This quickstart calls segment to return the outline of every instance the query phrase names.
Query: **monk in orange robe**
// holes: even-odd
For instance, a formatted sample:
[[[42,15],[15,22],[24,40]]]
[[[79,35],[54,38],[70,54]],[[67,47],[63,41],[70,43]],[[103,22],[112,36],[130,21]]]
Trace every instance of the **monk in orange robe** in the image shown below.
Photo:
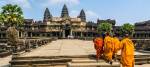
[[[112,59],[114,48],[113,42],[113,38],[111,37],[109,33],[106,33],[106,37],[104,39],[104,54],[106,61],[108,61],[111,65],[112,63]]]
[[[115,33],[113,36],[113,41],[114,49],[113,56],[116,61],[117,52],[119,51],[120,44],[120,41],[117,34]]]
[[[99,60],[101,56],[101,55],[103,52],[103,38],[99,36],[100,37],[98,37],[93,40],[95,49],[96,49],[96,59]]]
[[[120,61],[122,65],[122,67],[134,67],[134,45],[132,41],[129,37],[128,34],[126,34],[124,39],[122,40],[120,45],[121,53],[121,61]]]

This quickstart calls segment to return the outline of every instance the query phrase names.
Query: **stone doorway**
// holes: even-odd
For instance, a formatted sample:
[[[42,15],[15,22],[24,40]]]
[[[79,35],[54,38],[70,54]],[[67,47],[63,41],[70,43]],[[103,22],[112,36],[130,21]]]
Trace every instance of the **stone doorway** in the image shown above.
[[[65,37],[68,37],[70,35],[70,31],[72,30],[68,29],[66,30],[65,31]]]
[[[64,33],[65,38],[67,38],[71,33],[71,25],[70,24],[66,24],[65,26]]]

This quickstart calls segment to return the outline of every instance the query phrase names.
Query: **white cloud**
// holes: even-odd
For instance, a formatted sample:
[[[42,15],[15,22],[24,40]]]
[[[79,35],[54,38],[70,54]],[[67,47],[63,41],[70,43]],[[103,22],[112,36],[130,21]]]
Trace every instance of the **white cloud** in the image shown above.
[[[81,2],[78,0],[39,0],[40,3],[41,1],[41,5],[45,7],[46,5],[46,7],[52,5],[57,5],[55,6],[62,4],[66,4],[72,6],[73,5],[77,5]]]
[[[77,17],[79,15],[80,11],[76,10],[72,10],[70,13],[70,16],[73,17]]]
[[[19,5],[25,8],[31,8],[31,6],[28,0],[11,0],[9,1],[13,1],[11,2]]]
[[[87,16],[92,17],[98,17],[100,16],[96,13],[92,11],[87,11],[85,12]]]
[[[52,4],[62,4],[60,3],[72,4],[72,5],[75,4],[79,4],[79,0],[50,0],[48,1]]]
[[[99,19],[99,15],[95,12],[88,10],[90,11],[85,11],[87,18],[87,20],[92,21],[96,21],[97,19],[98,17]]]
[[[6,4],[16,4],[24,8],[31,8],[31,6],[28,0],[4,0],[0,1],[1,6],[5,5]]]
[[[90,10],[86,10],[88,11],[85,11],[86,16],[88,21],[96,21],[99,17],[99,15],[95,12]],[[80,14],[80,10],[72,10],[70,13],[71,18],[72,17],[76,17]]]

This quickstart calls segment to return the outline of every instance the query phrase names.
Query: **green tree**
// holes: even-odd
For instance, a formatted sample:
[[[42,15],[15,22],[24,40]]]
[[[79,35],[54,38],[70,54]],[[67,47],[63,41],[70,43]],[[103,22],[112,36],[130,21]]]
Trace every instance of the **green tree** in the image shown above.
[[[9,27],[6,32],[8,40],[7,43],[8,41],[8,45],[9,43],[12,47],[14,53],[18,52],[17,51],[17,43],[19,40],[19,34],[18,36],[19,33],[16,29],[16,27],[22,24],[24,19],[23,17],[23,13],[21,8],[17,5],[8,4],[2,7],[2,11],[0,15],[1,15],[0,19],[1,21],[4,25]]]
[[[121,28],[120,32],[122,35],[127,34],[131,35],[129,36],[133,35],[134,31],[134,25],[133,25],[129,23],[126,23],[122,25]]]
[[[21,7],[20,7],[17,5],[8,4],[2,7],[2,12],[1,13],[2,19],[1,19],[4,24],[8,26],[17,26],[23,23],[23,18],[24,20],[23,15],[23,13]]]
[[[0,13],[0,26],[2,23],[2,19],[3,17]]]
[[[104,23],[100,23],[97,28],[97,29],[100,34],[106,32],[107,32],[111,33],[112,29],[112,24],[106,22]]]

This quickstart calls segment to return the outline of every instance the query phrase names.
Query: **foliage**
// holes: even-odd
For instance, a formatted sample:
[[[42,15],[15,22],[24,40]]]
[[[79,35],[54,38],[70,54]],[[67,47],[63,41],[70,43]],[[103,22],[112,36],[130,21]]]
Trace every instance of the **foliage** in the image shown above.
[[[23,23],[24,18],[23,17],[23,13],[21,7],[20,7],[17,5],[8,4],[2,7],[2,12],[0,14],[0,20],[2,23],[3,24],[6,26],[10,26],[9,27],[6,32],[8,40],[8,44],[10,44],[12,46],[16,46],[18,41],[19,41],[19,35],[17,34],[19,34],[17,30],[16,31],[16,27],[17,27]]]
[[[1,19],[4,24],[8,26],[11,25],[11,26],[15,25],[15,26],[19,25],[23,23],[23,18],[24,20],[23,15],[23,13],[21,8],[17,5],[8,4],[4,6],[3,5],[1,14],[2,18]]]
[[[134,31],[134,25],[133,25],[129,23],[126,23],[122,25],[121,28],[120,32],[122,35],[126,34],[133,35]]]
[[[101,33],[107,32],[111,33],[112,28],[112,24],[106,22],[104,23],[100,23],[97,28],[98,32]]]

